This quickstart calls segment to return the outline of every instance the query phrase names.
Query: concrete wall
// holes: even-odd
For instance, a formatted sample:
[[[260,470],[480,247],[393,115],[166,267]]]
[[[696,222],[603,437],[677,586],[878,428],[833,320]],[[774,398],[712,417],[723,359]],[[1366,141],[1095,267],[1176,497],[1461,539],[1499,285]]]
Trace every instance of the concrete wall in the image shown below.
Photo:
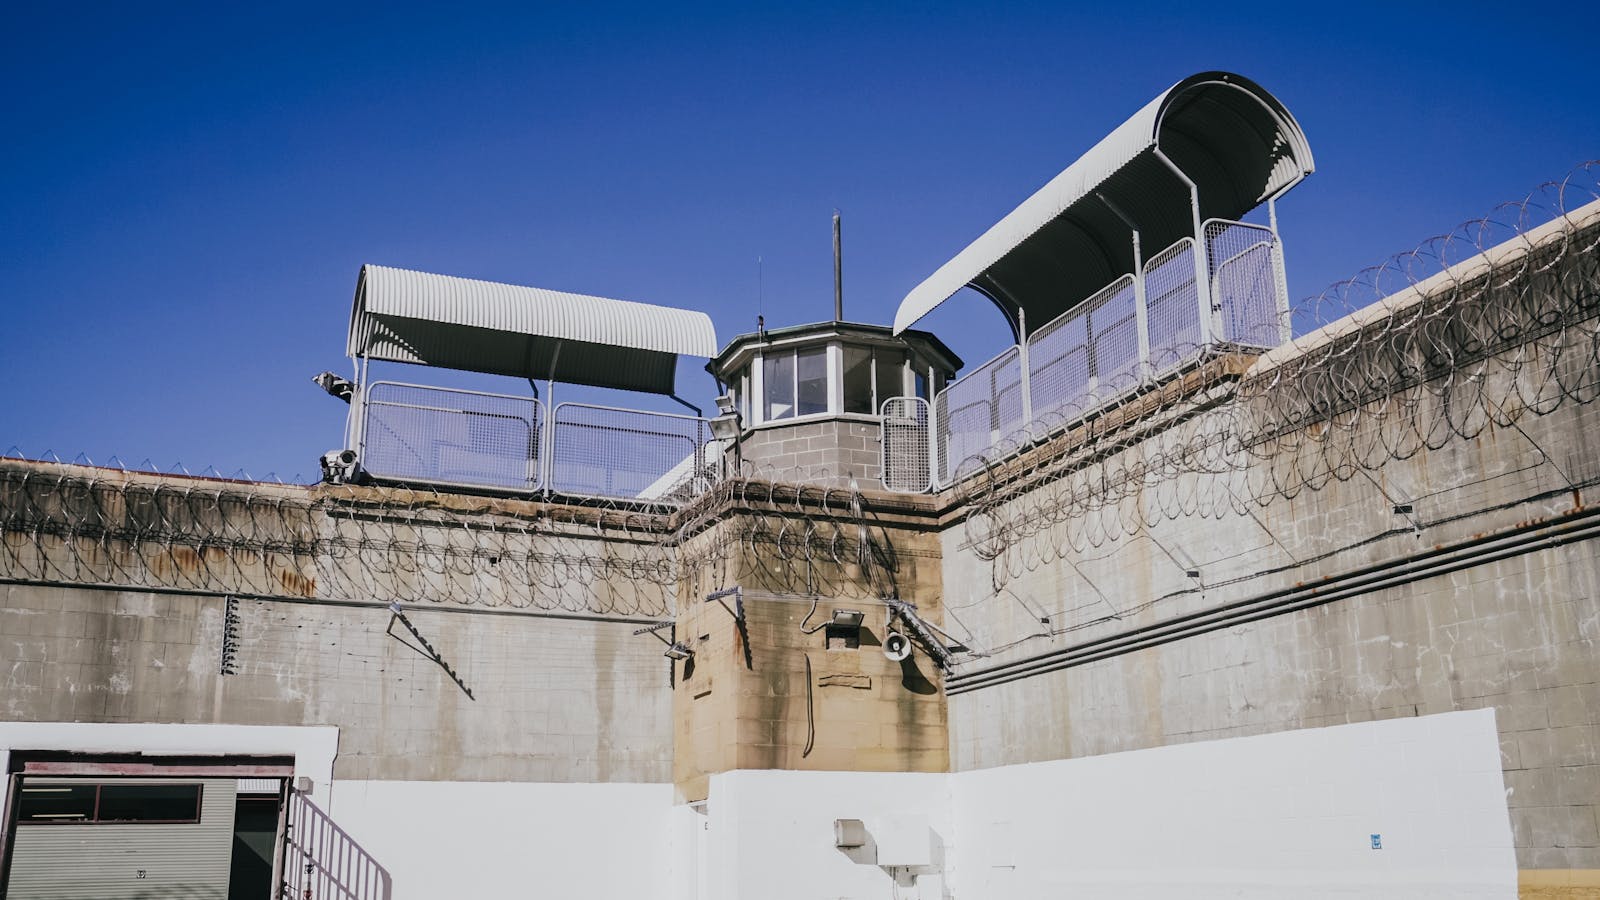
[[[1600,870],[1600,582],[1600,541],[1565,542],[1558,529],[1586,527],[1589,494],[1600,475],[1600,405],[1568,403],[1545,416],[1524,415],[1516,428],[1488,426],[1475,438],[1446,440],[1366,476],[1351,471],[1262,506],[1238,503],[1273,481],[1317,470],[1317,439],[1292,458],[1266,460],[1238,473],[1165,479],[1099,509],[1032,530],[1013,529],[998,555],[958,518],[944,534],[946,617],[953,631],[992,655],[965,664],[949,687],[953,767],[962,770],[1105,753],[1316,726],[1494,707],[1519,865],[1527,872]],[[1325,604],[1230,621],[1147,646],[1116,643],[1149,629],[1273,595]],[[1038,522],[1054,500],[1059,480],[997,508],[993,523]],[[963,692],[971,673],[1017,666],[1034,656],[1055,669]],[[1444,554],[1456,561],[1431,575],[1410,576],[1406,566],[1426,554]],[[1443,413],[1435,399],[1388,412],[1425,422]],[[1378,446],[1394,435],[1357,434],[1356,446]],[[1371,570],[1368,586],[1347,588],[1363,570]],[[1136,447],[1122,455],[1130,466],[1149,448]]]
[[[932,518],[910,509],[875,509],[868,497],[859,524],[853,518],[816,530],[829,515],[854,516],[842,491],[825,510],[814,497],[792,507],[789,519],[772,515],[774,510],[731,505],[717,524],[692,539],[682,551],[687,558],[715,558],[689,574],[678,593],[687,599],[676,621],[674,636],[693,650],[694,658],[674,664],[674,780],[683,801],[706,799],[709,774],[733,770],[778,768],[835,771],[915,772],[946,771],[950,754],[940,671],[921,648],[901,663],[887,659],[881,650],[889,612],[881,597],[887,593],[916,604],[919,615],[935,623],[941,620],[937,539]],[[836,608],[863,613],[857,646],[829,645],[826,623]],[[711,586],[741,588],[742,600],[705,601]],[[745,618],[740,624],[732,614],[741,602]]]
[[[382,607],[262,600],[236,601],[236,652],[229,675],[220,675],[226,602],[223,598],[77,588],[0,585],[0,715],[13,721],[220,723],[263,725],[337,725],[342,736],[336,774],[342,778],[390,778],[406,780],[667,781],[671,762],[667,668],[653,640],[633,636],[631,623],[453,609],[411,609],[407,615],[473,693],[469,698],[398,623],[389,634],[391,613]]]

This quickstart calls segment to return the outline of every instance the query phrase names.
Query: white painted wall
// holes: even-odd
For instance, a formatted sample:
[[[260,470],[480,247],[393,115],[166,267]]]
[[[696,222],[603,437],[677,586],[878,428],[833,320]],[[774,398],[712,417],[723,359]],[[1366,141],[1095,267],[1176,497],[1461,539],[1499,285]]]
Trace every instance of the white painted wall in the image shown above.
[[[1025,900],[1062,897],[1131,900],[1223,897],[1516,898],[1516,869],[1492,709],[1340,726],[943,775],[739,771],[711,777],[706,888],[692,900],[835,898]],[[869,852],[836,850],[831,829],[835,818],[860,818],[885,848],[912,822],[924,822],[934,841],[933,864],[897,888]],[[1371,850],[1372,834],[1380,834],[1382,849]]]
[[[392,876],[393,900],[436,900],[440,898],[592,898],[610,900],[668,896],[673,790],[671,784],[591,784],[361,781],[340,780],[331,813],[335,823]]]
[[[1492,709],[1298,731],[960,773],[952,777],[960,856],[956,896],[963,900],[1047,898],[1277,898],[1282,897],[1515,898],[1517,875]],[[1382,850],[1370,849],[1373,833],[1381,834]]]
[[[937,900],[941,894],[938,874],[951,849],[952,825],[948,775],[938,774],[771,771],[739,771],[711,776],[707,805],[710,816],[709,889],[705,900],[813,900],[838,898],[884,900],[897,895],[889,873],[873,862],[872,847],[852,852],[836,848],[833,828],[836,817],[862,819],[875,841],[927,840],[935,865],[921,871],[917,885],[902,884],[898,897]]]
[[[0,724],[0,766],[8,749],[287,754],[319,784],[311,799],[392,877],[393,900],[464,896],[806,900],[826,899],[1025,900],[1032,898],[1266,898],[1270,897],[1515,898],[1516,870],[1492,709],[1331,727],[950,774],[739,771],[712,776],[706,816],[673,804],[672,785],[342,781],[330,792],[335,729],[154,725]],[[930,865],[903,872],[898,886],[875,854],[927,839]],[[833,822],[839,818],[861,818],[879,846],[847,852],[834,847]]]

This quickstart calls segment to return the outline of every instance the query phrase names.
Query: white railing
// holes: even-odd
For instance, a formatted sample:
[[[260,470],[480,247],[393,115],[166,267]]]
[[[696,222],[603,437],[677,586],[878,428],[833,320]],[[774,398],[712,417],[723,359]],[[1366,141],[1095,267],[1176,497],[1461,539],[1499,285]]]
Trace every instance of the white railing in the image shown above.
[[[1023,412],[1020,355],[1017,347],[1010,348],[947,386],[935,399],[934,414],[938,424],[937,459],[934,469],[941,483],[953,478],[957,467],[971,457],[982,457],[994,451],[1001,438],[1021,428],[1026,422]]]
[[[718,444],[712,442],[707,420],[693,416],[562,402],[555,407],[549,484],[552,491],[566,495],[658,501],[687,499],[704,492],[718,461]]]
[[[359,403],[360,426],[357,451],[364,470],[387,480],[471,487],[489,487],[518,492],[535,492],[543,486],[543,456],[544,406],[536,398],[391,382],[375,382],[362,391]]]
[[[534,398],[392,382],[376,382],[361,390],[351,411],[358,424],[357,452],[362,470],[379,481],[497,490],[525,494],[539,493],[658,502],[680,502],[704,492],[720,468],[720,445],[711,439],[708,421],[702,417],[572,403],[559,403],[547,427],[544,404]]]
[[[1288,301],[1280,244],[1272,229],[1241,222],[1211,220],[1203,223],[1204,266],[1196,260],[1197,240],[1188,236],[1149,258],[1137,273],[1123,276],[1026,337],[1027,372],[1021,371],[1022,348],[1015,345],[947,386],[934,399],[930,427],[935,487],[953,484],[981,462],[998,460],[1087,416],[1150,383],[1170,376],[1213,348],[1230,345],[1259,350],[1274,347],[1288,338]]]
[[[884,401],[881,411],[882,423],[880,444],[882,480],[888,490],[909,493],[927,492],[933,487],[932,456],[929,444],[930,429],[929,424],[930,409],[927,401],[919,397],[895,397]]]
[[[1249,347],[1270,349],[1289,339],[1285,276],[1276,236],[1267,227],[1223,220],[1210,220],[1204,224],[1212,300],[1219,320],[1217,333],[1223,341]]]

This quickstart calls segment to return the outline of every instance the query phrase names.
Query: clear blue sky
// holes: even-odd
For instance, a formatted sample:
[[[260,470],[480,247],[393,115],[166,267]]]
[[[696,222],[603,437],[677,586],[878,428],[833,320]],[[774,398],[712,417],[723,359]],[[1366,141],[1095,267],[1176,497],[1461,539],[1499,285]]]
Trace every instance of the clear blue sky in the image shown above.
[[[1194,71],[1222,68],[1254,78],[1288,104],[1308,133],[1320,171],[1280,204],[1293,295],[1305,295],[1600,155],[1591,16],[1530,3],[1428,5],[1423,14],[1393,12],[1400,4],[1188,4],[1130,12],[1121,4],[955,5],[530,6],[287,5],[12,4],[0,29],[0,385],[0,447],[234,470],[314,473],[316,456],[339,443],[344,408],[307,381],[319,370],[349,371],[342,350],[357,269],[364,261],[709,310],[723,340],[754,325],[757,256],[765,258],[764,307],[770,326],[831,318],[830,211],[845,213],[847,318],[887,324],[903,293],[1162,89]],[[974,364],[1005,345],[1000,314],[969,300],[924,322]],[[686,365],[679,390],[708,402],[711,379]]]

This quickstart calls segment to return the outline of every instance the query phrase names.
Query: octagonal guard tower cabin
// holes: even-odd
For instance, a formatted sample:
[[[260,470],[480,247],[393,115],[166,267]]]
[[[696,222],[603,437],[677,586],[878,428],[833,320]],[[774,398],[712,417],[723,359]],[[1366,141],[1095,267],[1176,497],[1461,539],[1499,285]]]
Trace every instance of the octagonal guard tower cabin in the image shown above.
[[[833,321],[758,331],[736,336],[706,367],[726,389],[740,425],[738,442],[731,449],[742,472],[757,477],[845,486],[853,480],[861,487],[884,487],[904,491],[924,491],[930,487],[925,465],[913,458],[912,465],[892,465],[885,481],[883,429],[910,428],[926,432],[926,405],[962,365],[960,359],[934,335],[913,329],[896,334],[886,326]]]
[[[356,368],[341,474],[392,483],[411,483],[526,495],[537,494],[661,503],[687,498],[717,460],[707,420],[699,414],[683,415],[569,402],[553,404],[556,383],[637,391],[674,397],[678,355],[709,357],[717,351],[711,319],[703,312],[370,265],[360,269],[346,349]],[[490,393],[394,381],[369,381],[369,365],[377,360],[526,379],[532,396]]]
[[[989,298],[1006,317],[1017,343],[938,393],[933,404],[931,438],[935,483],[950,485],[976,469],[974,462],[996,458],[1095,413],[1117,399],[1173,376],[1221,349],[1262,352],[1289,338],[1288,301],[1275,201],[1314,171],[1313,157],[1301,127],[1281,102],[1248,78],[1225,72],[1205,72],[1186,78],[1162,93],[907,294],[896,313],[894,333],[900,334],[964,287]],[[1266,224],[1238,221],[1265,203]]]

